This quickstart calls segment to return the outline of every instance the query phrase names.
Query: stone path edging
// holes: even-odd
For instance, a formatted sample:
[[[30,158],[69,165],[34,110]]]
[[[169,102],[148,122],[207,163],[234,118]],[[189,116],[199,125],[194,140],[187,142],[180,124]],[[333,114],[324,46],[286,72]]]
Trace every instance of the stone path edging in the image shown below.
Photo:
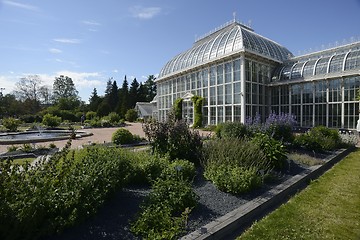
[[[244,225],[252,222],[261,216],[261,213],[281,203],[286,198],[306,186],[309,181],[318,177],[355,149],[353,148],[337,151],[327,159],[323,165],[314,166],[300,174],[296,175],[282,183],[276,186],[267,192],[236,209],[224,215],[195,231],[181,238],[181,240],[194,240],[223,239],[235,232]]]

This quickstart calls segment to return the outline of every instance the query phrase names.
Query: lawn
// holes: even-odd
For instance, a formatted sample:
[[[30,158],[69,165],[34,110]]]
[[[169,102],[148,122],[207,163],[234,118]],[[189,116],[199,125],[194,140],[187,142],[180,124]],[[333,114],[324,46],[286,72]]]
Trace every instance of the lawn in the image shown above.
[[[261,239],[322,239],[360,239],[360,150],[359,148],[340,162],[318,179],[314,181],[304,190],[294,197],[288,202],[263,219],[256,223],[236,240]]]

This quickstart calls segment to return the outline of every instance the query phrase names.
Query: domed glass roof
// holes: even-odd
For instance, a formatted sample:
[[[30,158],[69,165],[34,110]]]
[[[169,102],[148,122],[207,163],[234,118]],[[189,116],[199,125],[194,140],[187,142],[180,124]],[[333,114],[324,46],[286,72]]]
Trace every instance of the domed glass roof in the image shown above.
[[[224,56],[233,54],[240,51],[247,51],[281,62],[293,56],[291,52],[281,45],[256,33],[250,28],[235,21],[227,24],[226,26],[195,42],[192,48],[176,56],[165,65],[159,74],[159,78],[188,68],[203,64],[205,63]]]

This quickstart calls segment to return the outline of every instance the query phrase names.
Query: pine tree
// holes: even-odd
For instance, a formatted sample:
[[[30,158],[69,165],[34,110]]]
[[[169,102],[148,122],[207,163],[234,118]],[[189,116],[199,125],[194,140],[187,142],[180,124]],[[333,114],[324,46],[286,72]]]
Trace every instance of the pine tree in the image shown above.
[[[139,88],[139,83],[138,83],[136,78],[135,77],[130,86],[129,93],[129,109],[134,108],[138,100]]]
[[[119,110],[118,111],[122,117],[124,117],[126,113],[126,112],[129,108],[129,92],[127,79],[126,74],[121,88],[119,91],[119,99],[121,99],[120,103],[118,107]]]
[[[102,100],[101,97],[99,97],[97,93],[97,89],[95,88],[94,88],[89,99],[89,110],[92,111],[96,112]]]

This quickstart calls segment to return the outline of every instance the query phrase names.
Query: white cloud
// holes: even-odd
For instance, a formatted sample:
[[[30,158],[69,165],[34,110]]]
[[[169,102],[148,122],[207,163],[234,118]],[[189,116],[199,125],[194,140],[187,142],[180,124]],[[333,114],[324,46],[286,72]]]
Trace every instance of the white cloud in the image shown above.
[[[101,26],[101,24],[95,21],[89,20],[86,20],[82,21],[83,24],[93,26]]]
[[[57,54],[62,53],[62,50],[54,48],[50,48],[49,51],[50,53]]]
[[[62,43],[73,44],[77,44],[81,43],[81,40],[79,39],[75,39],[59,38],[55,38],[57,39],[53,39],[53,41]]]
[[[97,72],[74,72],[66,70],[64,70],[56,73],[56,76],[62,75],[70,77],[73,81],[76,86],[77,87],[81,87],[98,86],[104,84],[98,79],[102,78],[101,74]]]
[[[113,70],[114,73],[118,73],[119,71],[116,69]]]
[[[37,11],[40,9],[37,7],[32,5],[26,4],[21,3],[13,1],[12,1],[7,0],[3,1],[3,3],[9,6],[15,7],[27,10],[33,11]]]
[[[141,19],[151,19],[161,13],[161,8],[159,7],[146,7],[138,6],[134,6],[130,8],[130,11],[133,17]]]

